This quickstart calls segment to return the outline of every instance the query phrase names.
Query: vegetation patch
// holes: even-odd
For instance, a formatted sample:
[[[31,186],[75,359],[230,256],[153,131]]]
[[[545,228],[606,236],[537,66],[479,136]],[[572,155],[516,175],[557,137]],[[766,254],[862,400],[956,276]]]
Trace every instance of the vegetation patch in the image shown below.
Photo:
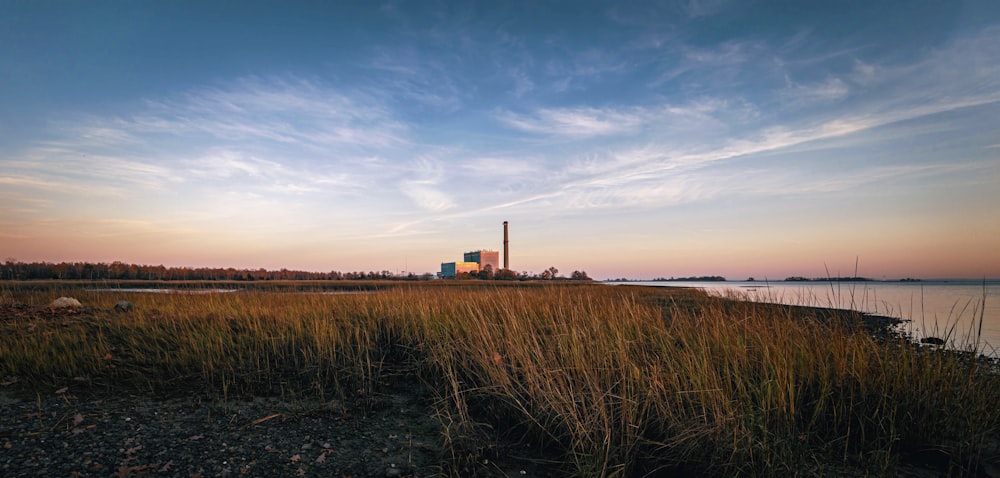
[[[468,475],[470,463],[490,462],[513,450],[570,476],[636,476],[681,471],[706,475],[808,475],[852,472],[893,475],[919,457],[935,456],[926,466],[945,474],[976,474],[996,465],[1000,380],[994,369],[958,354],[923,349],[896,335],[872,333],[881,326],[856,313],[750,303],[714,298],[692,290],[580,284],[506,285],[467,282],[443,286],[432,283],[400,284],[371,293],[347,294],[295,293],[261,290],[208,294],[129,293],[132,311],[113,310],[122,293],[5,285],[0,296],[0,376],[8,389],[25,393],[71,386],[96,395],[135,394],[154,397],[195,397],[221,403],[258,398],[350,402],[375,411],[387,392],[410,386],[432,406],[441,428],[441,472]],[[47,306],[59,296],[74,296],[84,307],[54,310]]]

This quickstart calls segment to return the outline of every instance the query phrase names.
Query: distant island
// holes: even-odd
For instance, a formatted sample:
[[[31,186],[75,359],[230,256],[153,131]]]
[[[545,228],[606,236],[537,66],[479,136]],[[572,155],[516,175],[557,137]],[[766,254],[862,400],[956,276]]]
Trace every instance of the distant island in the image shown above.
[[[810,278],[798,276],[792,276],[784,279],[785,282],[809,282],[813,281],[818,282],[922,282],[922,279],[914,278],[904,278],[896,280],[880,280],[864,277],[832,277]]]
[[[898,279],[875,279],[867,277],[854,276],[850,277],[820,277],[812,278],[801,276],[791,276],[781,280],[784,282],[900,282],[907,283],[922,282],[923,279],[909,277]],[[624,277],[604,279],[604,282],[618,282],[622,283],[627,282],[726,282],[729,280],[722,276],[691,276],[689,277],[660,277],[652,279],[633,279]],[[753,277],[749,277],[744,282],[755,282],[758,280]]]
[[[819,281],[824,282],[861,282],[874,281],[874,279],[863,277],[833,277],[813,278],[809,278],[798,276],[784,278],[784,281],[789,282]]]
[[[677,278],[673,277],[669,278],[656,278],[651,281],[658,282],[664,282],[681,281],[692,282],[696,281],[701,282],[725,282],[727,279],[721,276],[699,276],[695,277],[683,277]]]

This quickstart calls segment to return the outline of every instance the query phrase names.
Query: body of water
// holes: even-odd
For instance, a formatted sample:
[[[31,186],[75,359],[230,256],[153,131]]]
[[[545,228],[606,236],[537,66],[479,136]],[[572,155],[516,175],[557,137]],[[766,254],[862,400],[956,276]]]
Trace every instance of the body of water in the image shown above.
[[[980,318],[982,318],[982,331],[980,337],[980,352],[989,355],[1000,356],[1000,281],[994,280],[982,281],[950,280],[945,281],[893,282],[871,281],[847,282],[836,281],[780,282],[750,281],[704,282],[630,282],[626,284],[701,288],[714,295],[736,294],[753,301],[856,310],[863,312],[909,320],[903,327],[916,337],[930,336],[948,338],[952,346],[964,347],[979,333]]]
[[[196,294],[219,293],[224,293],[237,292],[237,289],[201,288],[114,288],[100,288],[96,289],[87,289],[87,291],[94,292],[115,292],[138,293],[175,293]]]

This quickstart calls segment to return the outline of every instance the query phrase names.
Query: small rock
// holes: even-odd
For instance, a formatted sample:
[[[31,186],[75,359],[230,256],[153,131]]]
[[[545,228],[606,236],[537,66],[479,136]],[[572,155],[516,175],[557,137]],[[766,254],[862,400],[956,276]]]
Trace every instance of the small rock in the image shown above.
[[[50,305],[50,307],[55,308],[82,307],[82,305],[77,299],[70,297],[59,297],[53,301]]]
[[[120,300],[115,304],[114,309],[117,312],[130,312],[134,308],[133,304],[126,300]]]

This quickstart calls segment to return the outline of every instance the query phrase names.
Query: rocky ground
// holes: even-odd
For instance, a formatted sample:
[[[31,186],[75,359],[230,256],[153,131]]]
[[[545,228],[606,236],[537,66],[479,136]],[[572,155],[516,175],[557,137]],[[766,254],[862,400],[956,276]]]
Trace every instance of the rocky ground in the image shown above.
[[[545,474],[533,464],[512,457],[502,464],[495,458],[497,449],[490,453],[472,453],[455,461],[444,448],[443,424],[421,394],[404,391],[380,395],[376,406],[336,401],[324,402],[290,403],[274,399],[222,402],[188,398],[156,398],[145,396],[86,396],[68,388],[28,396],[0,387],[0,476],[103,477],[163,476],[168,477],[282,476],[387,477],[450,475],[469,476],[539,476]]]
[[[269,399],[223,403],[177,398],[159,400],[147,397],[81,397],[68,388],[35,398],[0,394],[0,476],[187,476],[426,476],[441,472],[441,426],[431,411],[408,394],[386,395],[384,408],[376,412],[358,413],[349,403],[290,403]]]

